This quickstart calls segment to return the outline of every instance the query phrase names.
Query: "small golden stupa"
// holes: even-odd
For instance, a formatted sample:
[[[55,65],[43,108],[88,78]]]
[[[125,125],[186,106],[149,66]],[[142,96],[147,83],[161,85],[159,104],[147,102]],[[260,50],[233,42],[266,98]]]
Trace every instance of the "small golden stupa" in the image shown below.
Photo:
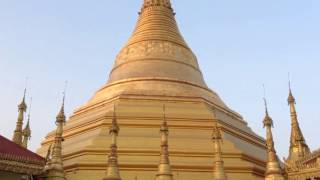
[[[75,110],[73,114],[66,123],[64,130],[62,148],[64,170],[67,180],[101,180],[106,177],[106,172],[108,165],[108,156],[112,150],[110,146],[115,135],[117,139],[116,152],[118,169],[122,180],[150,180],[159,177],[160,154],[170,155],[170,169],[168,178],[187,180],[208,180],[213,179],[214,171],[220,168],[214,168],[215,148],[212,143],[212,132],[217,125],[223,141],[219,150],[219,159],[223,159],[224,171],[229,180],[264,180],[266,165],[266,151],[265,140],[253,132],[242,117],[227,106],[213,90],[209,89],[204,80],[195,55],[185,41],[180,33],[175,19],[175,15],[170,0],[144,0],[136,27],[130,39],[117,56],[108,81],[86,104]],[[38,153],[44,156],[49,148],[54,142],[55,132],[47,134]],[[108,133],[116,117],[117,126],[122,130],[110,137]],[[164,113],[163,109],[165,105],[165,130],[159,132],[160,126],[163,130]],[[159,141],[160,137],[167,139],[170,143]]]

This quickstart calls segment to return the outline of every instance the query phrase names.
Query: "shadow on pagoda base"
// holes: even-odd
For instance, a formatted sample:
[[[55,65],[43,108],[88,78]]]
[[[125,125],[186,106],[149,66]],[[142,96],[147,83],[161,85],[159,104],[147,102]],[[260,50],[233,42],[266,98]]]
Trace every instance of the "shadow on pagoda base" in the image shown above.
[[[171,162],[174,179],[192,180],[196,179],[207,180],[212,179],[214,154],[213,145],[211,138],[214,122],[218,121],[222,129],[223,140],[222,151],[225,167],[229,180],[255,180],[264,179],[266,156],[265,141],[254,133],[241,118],[200,98],[179,98],[146,96],[142,97],[126,95],[102,103],[84,107],[74,113],[65,126],[63,148],[63,156],[65,169],[68,180],[79,180],[84,179],[101,180],[105,173],[107,166],[107,157],[111,140],[108,134],[113,114],[113,107],[115,103],[118,124],[121,129],[118,139],[118,151],[120,170],[120,174],[123,180],[134,179],[136,175],[139,180],[153,180],[157,172],[160,156],[160,150],[159,131],[163,116],[163,104],[166,104],[166,116],[170,130],[169,139],[170,162]],[[54,134],[52,131],[42,143],[42,147],[37,152],[44,156],[49,146],[53,141]]]

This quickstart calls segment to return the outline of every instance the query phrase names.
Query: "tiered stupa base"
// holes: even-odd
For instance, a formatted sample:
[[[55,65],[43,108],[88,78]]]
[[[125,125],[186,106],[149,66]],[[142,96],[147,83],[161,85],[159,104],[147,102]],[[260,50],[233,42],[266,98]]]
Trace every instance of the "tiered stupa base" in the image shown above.
[[[121,131],[118,138],[118,151],[121,176],[123,180],[132,180],[136,177],[140,180],[147,180],[154,179],[158,168],[160,147],[159,130],[163,115],[163,104],[166,104],[166,115],[170,129],[169,142],[170,159],[175,179],[192,180],[211,180],[213,173],[213,146],[211,137],[214,121],[218,120],[222,127],[224,140],[222,149],[226,172],[230,180],[253,180],[264,179],[265,161],[266,152],[263,140],[252,132],[241,118],[229,112],[211,104],[200,98],[174,98],[164,97],[123,95],[108,102],[87,106],[80,109],[70,118],[65,127],[65,140],[63,145],[64,163],[66,174],[68,180],[101,180],[105,174],[109,147],[111,140],[108,134],[108,130],[111,124],[113,104],[116,104],[116,110],[117,118]],[[49,134],[38,153],[45,156],[48,146],[53,142],[53,134]]]

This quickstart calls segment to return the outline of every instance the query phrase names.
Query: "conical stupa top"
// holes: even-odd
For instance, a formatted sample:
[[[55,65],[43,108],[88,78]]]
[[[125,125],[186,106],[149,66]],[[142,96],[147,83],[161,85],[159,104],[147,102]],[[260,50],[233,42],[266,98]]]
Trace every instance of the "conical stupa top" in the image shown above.
[[[64,123],[66,119],[64,108],[65,104],[65,93],[63,96],[62,104],[59,112],[56,118],[56,121],[57,123],[62,122]]]
[[[289,86],[289,93],[288,102],[290,107],[291,125],[290,147],[289,152],[289,156],[287,160],[288,161],[294,162],[295,161],[299,158],[304,156],[310,153],[310,150],[306,142],[302,132],[298,121],[298,117],[295,106],[296,102],[291,89],[291,86]]]
[[[24,92],[23,99],[22,100],[18,107],[20,109],[18,110],[23,110],[25,112],[27,108],[27,106],[25,101],[26,95],[26,89],[25,87]]]
[[[114,67],[110,75],[109,82],[113,82],[133,78],[139,78],[143,80],[146,78],[156,78],[159,80],[173,80],[188,81],[188,82],[199,86],[206,87],[201,75],[195,55],[191,51],[180,33],[172,11],[169,7],[171,2],[162,0],[145,0],[142,9],[140,16],[135,29],[126,46],[125,46],[117,57]],[[177,67],[181,68],[179,73],[177,73]]]
[[[122,49],[117,56],[112,70],[109,76],[108,82],[99,90],[96,93],[89,103],[98,103],[122,95],[155,96],[174,96],[203,98],[212,102],[222,107],[226,107],[217,94],[208,88],[205,82],[198,64],[197,58],[187,44],[180,32],[175,19],[175,14],[169,0],[144,0],[136,26],[131,36],[126,44]]]
[[[263,121],[264,126],[266,129],[266,140],[267,154],[267,158],[266,175],[265,180],[275,179],[278,180],[284,180],[284,178],[282,174],[282,169],[281,171],[280,165],[276,152],[274,145],[273,135],[272,133],[273,121],[271,117],[269,116],[267,104],[266,100],[264,97],[265,109],[265,113],[266,111],[265,117]]]

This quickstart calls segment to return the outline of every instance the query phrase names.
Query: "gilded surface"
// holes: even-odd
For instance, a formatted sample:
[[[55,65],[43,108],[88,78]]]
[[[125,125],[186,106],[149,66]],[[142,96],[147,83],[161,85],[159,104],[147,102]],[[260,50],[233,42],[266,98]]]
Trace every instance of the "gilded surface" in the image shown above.
[[[265,141],[250,129],[240,115],[228,108],[216,93],[208,88],[204,80],[195,56],[179,32],[169,0],[145,0],[135,29],[132,36],[117,57],[115,64],[108,81],[93,97],[88,103],[76,110],[67,122],[64,128],[63,157],[64,167],[68,180],[103,179],[107,165],[106,157],[111,151],[109,146],[112,142],[107,133],[112,124],[113,114],[113,105],[117,103],[117,122],[122,131],[117,138],[119,169],[122,180],[130,180],[136,177],[140,180],[147,180],[154,179],[159,169],[159,159],[161,143],[159,139],[159,128],[163,121],[163,104],[166,104],[166,119],[170,129],[170,147],[169,151],[171,171],[174,179],[193,180],[200,180],[212,179],[213,174],[214,150],[211,144],[212,127],[216,122],[220,128],[224,144],[220,149],[223,153],[225,172],[230,180],[260,180],[264,179],[266,156]],[[49,145],[54,141],[54,133],[49,133],[37,153],[45,155]],[[163,171],[169,169],[160,167]],[[167,150],[163,146],[162,151]]]
[[[265,113],[265,117],[263,121],[263,124],[266,129],[266,136],[267,156],[267,162],[266,171],[265,176],[266,174],[265,180],[283,180],[285,179],[283,175],[282,168],[281,170],[280,164],[274,145],[273,135],[272,133],[273,121],[269,115],[266,101],[265,99],[265,104],[266,108]]]
[[[16,126],[13,136],[12,141],[16,143],[17,144],[22,146],[23,136],[23,127],[24,113],[26,112],[27,108],[27,106],[25,102],[26,93],[26,89],[25,89],[23,98],[22,102],[18,105],[18,110],[19,114],[17,119]]]
[[[119,171],[118,161],[117,148],[118,150],[117,143],[117,137],[119,133],[120,129],[117,123],[115,108],[115,104],[114,106],[112,122],[112,124],[110,128],[109,133],[111,136],[112,141],[111,142],[110,149],[110,153],[108,157],[108,166],[105,177],[104,176],[103,180],[121,180],[120,174]]]
[[[55,133],[54,142],[53,144],[51,158],[49,153],[48,155],[47,153],[47,162],[45,167],[44,165],[44,176],[45,176],[47,180],[66,180],[63,166],[62,153],[63,130],[63,126],[65,122],[66,118],[64,112],[64,100],[63,98],[63,103],[59,113],[58,114],[56,118],[56,123],[57,127]]]
[[[310,154],[310,150],[306,142],[299,125],[298,118],[295,106],[296,102],[291,90],[291,88],[290,88],[288,100],[288,103],[290,107],[291,125],[290,147],[289,152],[289,156],[286,160],[286,163],[293,163],[302,157],[304,157]]]
[[[42,169],[44,165],[44,162],[40,161],[33,160],[31,159],[18,156],[15,155],[5,154],[0,153],[0,170],[3,171],[7,171],[16,173],[27,174],[31,174],[38,175],[42,173]]]
[[[170,162],[169,157],[169,149],[168,140],[169,130],[166,118],[165,111],[165,105],[163,106],[164,110],[164,114],[163,121],[160,128],[161,140],[160,145],[161,143],[160,150],[160,161],[158,167],[158,172],[156,175],[156,180],[173,180],[173,174],[172,174]]]

